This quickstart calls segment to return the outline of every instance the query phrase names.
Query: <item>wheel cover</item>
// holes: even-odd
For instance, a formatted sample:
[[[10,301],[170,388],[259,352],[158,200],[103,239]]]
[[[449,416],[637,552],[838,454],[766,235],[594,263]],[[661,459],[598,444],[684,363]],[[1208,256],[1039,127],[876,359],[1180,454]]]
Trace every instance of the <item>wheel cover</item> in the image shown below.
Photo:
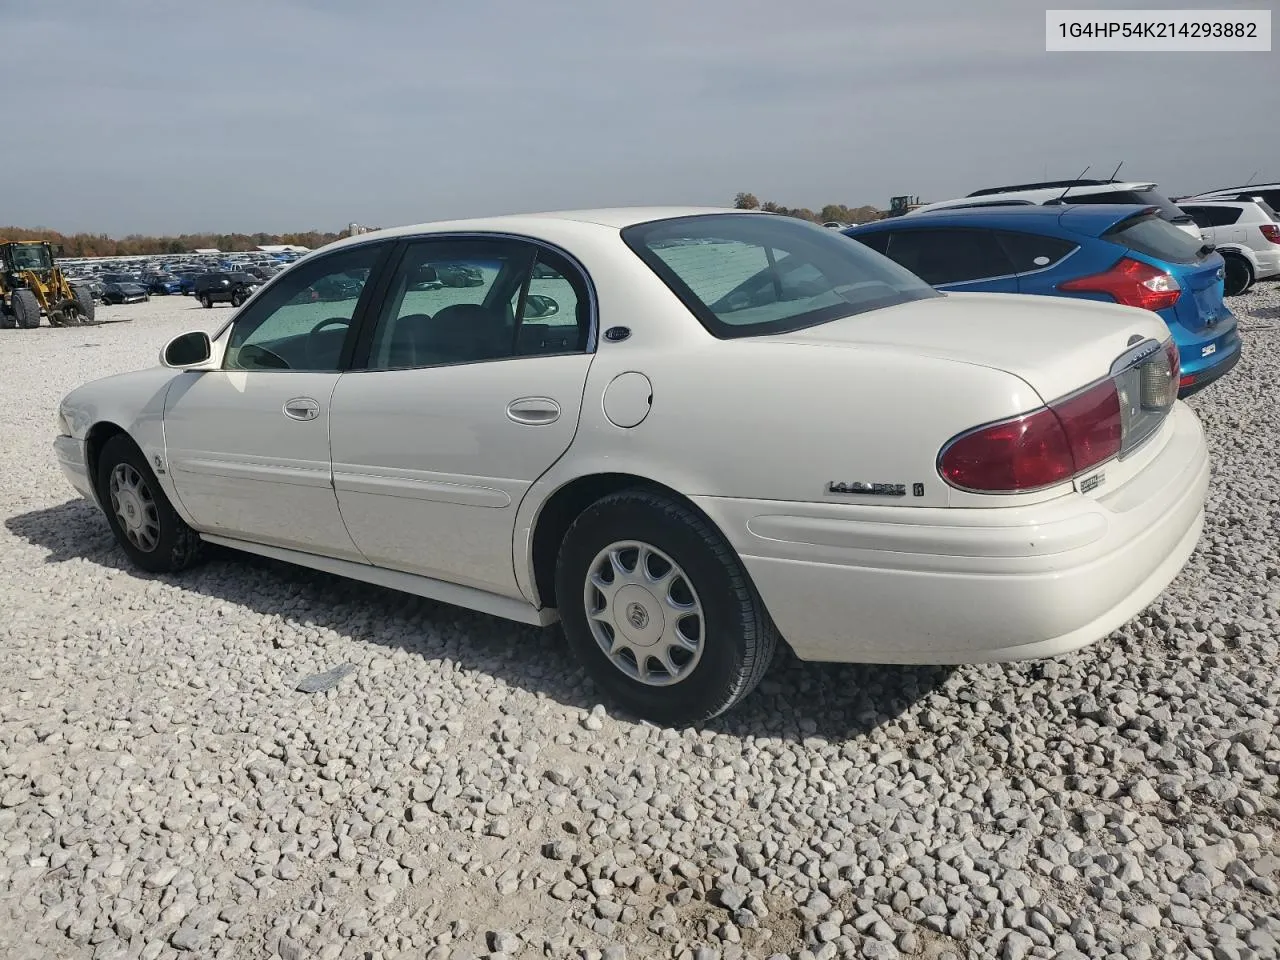
[[[133,546],[144,552],[153,552],[159,544],[160,532],[157,504],[149,486],[138,470],[128,463],[120,463],[111,472],[109,487],[112,509],[126,537]]]
[[[584,586],[584,608],[593,637],[613,665],[630,678],[650,686],[669,686],[687,678],[697,665],[705,647],[705,618],[699,597],[686,573],[665,553],[642,541],[619,541],[601,549],[588,568]]]

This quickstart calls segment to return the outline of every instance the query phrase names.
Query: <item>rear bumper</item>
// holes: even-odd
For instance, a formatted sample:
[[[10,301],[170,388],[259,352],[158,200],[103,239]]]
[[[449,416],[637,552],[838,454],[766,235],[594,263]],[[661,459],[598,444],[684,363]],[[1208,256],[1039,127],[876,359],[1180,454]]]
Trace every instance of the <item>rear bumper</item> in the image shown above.
[[[1200,422],[1185,404],[1175,406],[1159,454],[1131,481],[1096,499],[1074,494],[1029,507],[989,509],[882,507],[696,498],[737,550],[778,629],[802,659],[839,662],[950,663],[1006,661],[1062,654],[1103,638],[1148,606],[1180,571],[1201,536],[1209,474],[1208,457]]]
[[[1215,342],[1215,352],[1207,357],[1196,358],[1182,367],[1178,397],[1184,399],[1203,389],[1227,374],[1238,364],[1242,356],[1243,342],[1235,329]]]
[[[1275,248],[1271,250],[1253,250],[1256,266],[1255,279],[1267,279],[1280,275],[1280,245],[1271,244]]]

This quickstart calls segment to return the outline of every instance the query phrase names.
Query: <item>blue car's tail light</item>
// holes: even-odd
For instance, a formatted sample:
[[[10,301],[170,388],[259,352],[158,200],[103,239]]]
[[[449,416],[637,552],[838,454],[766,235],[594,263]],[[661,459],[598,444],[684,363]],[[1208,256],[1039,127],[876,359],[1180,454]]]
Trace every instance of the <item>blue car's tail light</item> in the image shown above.
[[[1100,273],[1063,282],[1058,286],[1062,291],[1103,293],[1111,296],[1117,303],[1157,311],[1175,305],[1181,292],[1177,279],[1171,274],[1140,261],[1127,257],[1123,257],[1112,266]]]

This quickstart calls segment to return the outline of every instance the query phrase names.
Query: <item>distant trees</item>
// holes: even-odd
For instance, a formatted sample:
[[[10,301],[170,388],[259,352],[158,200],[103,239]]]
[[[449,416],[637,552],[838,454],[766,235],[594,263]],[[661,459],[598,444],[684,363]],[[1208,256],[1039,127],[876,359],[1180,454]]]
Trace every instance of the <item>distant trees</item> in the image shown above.
[[[207,234],[184,234],[176,236],[154,236],[134,234],[118,239],[102,234],[79,233],[67,235],[49,229],[0,226],[0,240],[45,240],[63,246],[65,257],[129,256],[189,252],[198,248],[216,248],[225,252],[252,251],[259,245],[280,244],[294,244],[314,249],[338,239],[342,234],[334,232],[309,231],[280,234],[257,233]]]
[[[883,212],[873,206],[867,205],[852,207],[842,204],[827,204],[817,213],[807,208],[790,208],[771,201],[760,202],[754,193],[741,192],[735,195],[733,205],[736,209],[757,210],[793,217],[819,223],[834,221],[853,224],[877,220],[883,218]]]

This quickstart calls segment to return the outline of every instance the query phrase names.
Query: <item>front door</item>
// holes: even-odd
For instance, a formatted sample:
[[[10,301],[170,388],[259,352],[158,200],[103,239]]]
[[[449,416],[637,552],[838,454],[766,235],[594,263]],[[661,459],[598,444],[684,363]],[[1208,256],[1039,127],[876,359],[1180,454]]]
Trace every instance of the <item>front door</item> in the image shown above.
[[[473,238],[433,239],[409,244],[388,289],[382,311],[357,355],[357,370],[342,375],[333,394],[330,430],[335,486],[342,517],[358,548],[375,564],[519,598],[511,549],[516,511],[527,489],[567,450],[576,430],[588,367],[592,306],[586,277],[566,257],[530,241]]]
[[[370,273],[388,249],[386,243],[346,248],[289,271],[237,314],[229,329],[218,338],[223,358],[220,370],[182,373],[167,395],[164,413],[167,465],[180,500],[202,532],[356,560],[362,559],[343,526],[333,489],[329,444],[330,400],[353,343],[355,320],[368,295]]]

